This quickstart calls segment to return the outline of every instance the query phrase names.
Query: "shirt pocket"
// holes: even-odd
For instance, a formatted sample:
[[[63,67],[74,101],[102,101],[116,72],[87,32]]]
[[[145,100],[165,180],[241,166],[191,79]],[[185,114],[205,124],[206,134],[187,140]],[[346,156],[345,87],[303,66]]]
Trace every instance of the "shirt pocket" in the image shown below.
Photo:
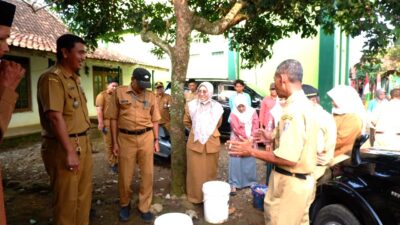
[[[125,110],[129,109],[132,105],[132,102],[128,99],[120,99],[119,101],[119,105],[121,110]]]
[[[71,88],[67,90],[66,99],[64,107],[64,111],[63,114],[66,115],[72,115],[76,109],[78,109],[82,104],[81,100],[80,102],[79,94],[76,88]]]

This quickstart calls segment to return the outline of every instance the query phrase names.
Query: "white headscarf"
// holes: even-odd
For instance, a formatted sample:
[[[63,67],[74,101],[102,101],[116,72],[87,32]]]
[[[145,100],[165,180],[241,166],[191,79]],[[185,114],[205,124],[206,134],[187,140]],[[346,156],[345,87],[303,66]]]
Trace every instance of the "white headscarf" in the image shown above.
[[[205,144],[213,133],[216,128],[219,121],[223,113],[222,105],[212,99],[213,91],[213,87],[211,83],[207,82],[204,82],[199,85],[197,91],[201,87],[205,87],[208,92],[208,100],[202,101],[198,98],[193,100],[188,103],[189,112],[192,122],[192,128],[194,132],[194,141],[198,141],[202,144]]]
[[[365,130],[367,114],[361,99],[360,97],[354,88],[350,86],[340,85],[339,85],[330,90],[327,94],[328,94],[330,98],[334,101],[337,107],[333,107],[332,112],[335,114],[341,114],[354,113],[359,115],[362,121],[363,125],[363,131]]]
[[[252,118],[254,114],[255,111],[256,110],[249,105],[248,106],[248,102],[245,96],[243,95],[239,95],[235,98],[234,103],[235,103],[235,107],[232,112],[232,113],[238,117],[239,121],[245,125],[245,132],[247,137],[249,137],[251,136],[252,124]],[[245,110],[243,113],[239,112],[240,111],[236,108],[240,105],[244,105],[245,106]]]

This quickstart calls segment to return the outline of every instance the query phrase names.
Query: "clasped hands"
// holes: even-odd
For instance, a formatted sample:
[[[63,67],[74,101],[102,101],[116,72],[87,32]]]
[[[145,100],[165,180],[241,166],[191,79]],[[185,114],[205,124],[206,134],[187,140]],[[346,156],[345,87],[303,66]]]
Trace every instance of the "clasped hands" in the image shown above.
[[[236,156],[243,157],[252,156],[252,151],[254,151],[253,146],[254,143],[261,143],[270,142],[272,139],[272,132],[264,129],[258,129],[254,136],[249,138],[244,138],[240,136],[239,135],[239,140],[230,140],[225,143],[225,146],[228,150],[228,154],[232,156]]]

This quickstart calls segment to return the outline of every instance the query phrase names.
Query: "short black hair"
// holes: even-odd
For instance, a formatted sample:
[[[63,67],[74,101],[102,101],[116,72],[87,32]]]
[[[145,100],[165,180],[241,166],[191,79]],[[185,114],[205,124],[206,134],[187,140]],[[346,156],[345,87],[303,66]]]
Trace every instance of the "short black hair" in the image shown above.
[[[242,86],[246,86],[245,85],[244,81],[240,79],[236,79],[233,83],[234,86],[236,86],[236,84],[241,84]]]
[[[63,58],[63,55],[61,49],[64,48],[68,50],[68,51],[75,47],[75,43],[79,43],[86,44],[86,43],[81,37],[71,34],[64,34],[58,38],[56,44],[57,44],[56,55],[58,63],[59,61],[60,63]]]
[[[193,83],[197,84],[195,79],[191,78],[188,80],[188,83]]]

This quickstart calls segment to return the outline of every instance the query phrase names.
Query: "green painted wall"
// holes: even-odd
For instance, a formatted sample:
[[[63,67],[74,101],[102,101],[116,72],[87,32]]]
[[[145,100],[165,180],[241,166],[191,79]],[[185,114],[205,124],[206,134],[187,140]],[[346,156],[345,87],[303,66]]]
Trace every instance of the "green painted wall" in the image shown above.
[[[320,94],[321,105],[330,112],[331,108],[330,100],[326,94],[333,86],[335,82],[335,37],[332,35],[327,35],[321,31],[320,37],[319,64],[319,70],[318,75],[319,73],[318,87]]]

